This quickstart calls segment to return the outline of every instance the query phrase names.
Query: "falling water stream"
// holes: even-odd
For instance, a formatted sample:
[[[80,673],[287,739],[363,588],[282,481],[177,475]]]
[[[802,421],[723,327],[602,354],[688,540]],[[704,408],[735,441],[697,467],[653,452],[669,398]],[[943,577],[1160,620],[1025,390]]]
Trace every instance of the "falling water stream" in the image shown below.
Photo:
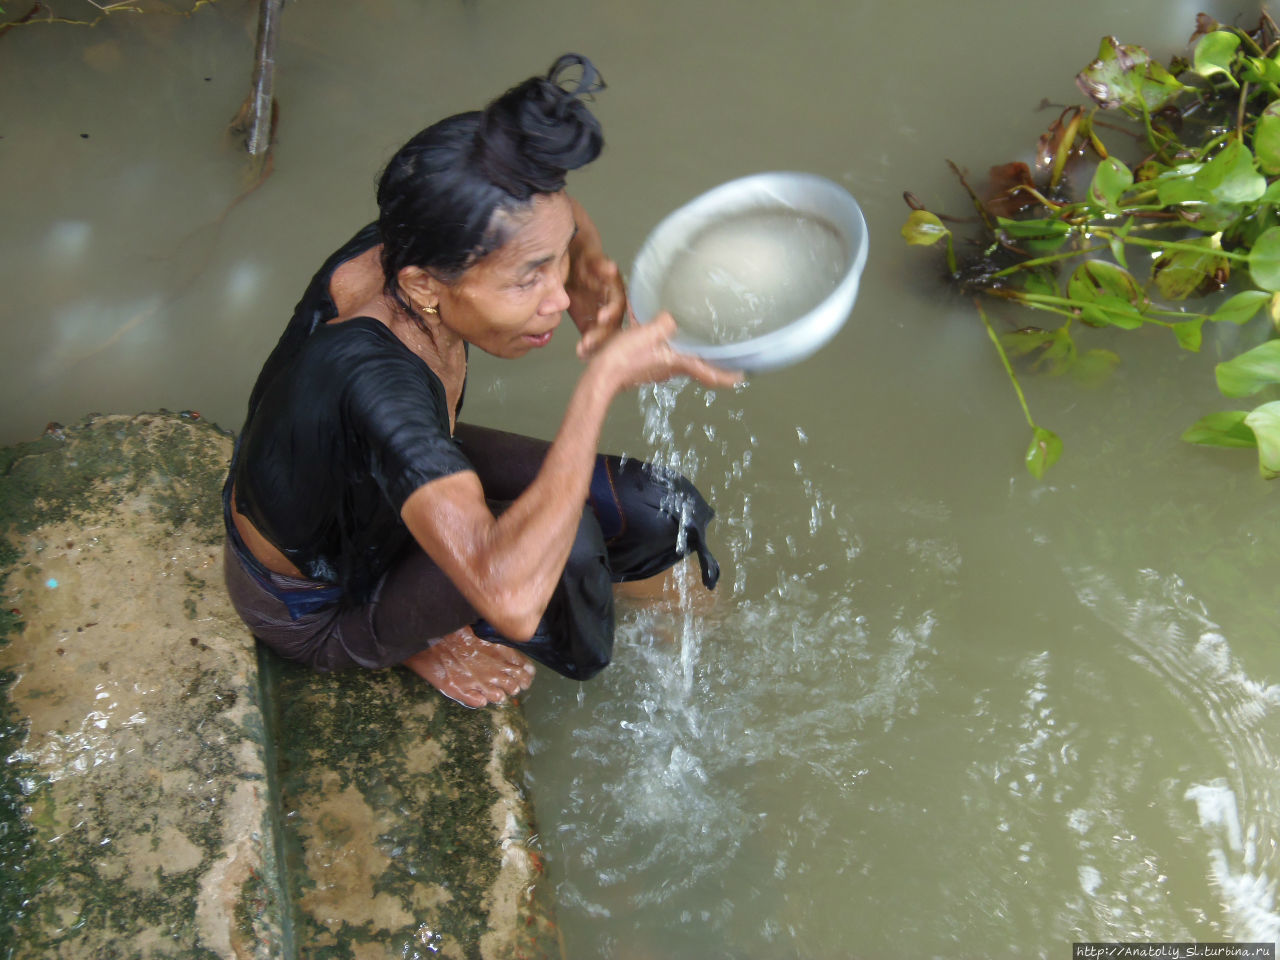
[[[271,177],[244,195],[241,164],[221,133],[247,86],[254,15],[248,0],[217,0],[190,18],[121,14],[94,28],[35,26],[0,35],[0,160],[4,175],[0,382],[4,443],[87,413],[190,408],[235,429],[253,378],[313,270],[372,214],[373,177],[396,146],[427,121],[480,103],[570,49],[591,55],[611,86],[597,98],[607,152],[569,182],[624,266],[662,215],[718,183],[764,169],[810,170],[848,187],[868,218],[872,254],[849,325],[816,357],[724,392],[670,384],[615,403],[603,446],[688,473],[718,512],[710,534],[724,573],[713,594],[688,575],[656,597],[623,596],[615,663],[585,686],[541,672],[525,703],[533,738],[531,782],[568,957],[628,960],[1067,956],[1076,940],[1275,940],[1280,937],[1280,648],[1277,644],[1280,490],[1260,479],[1250,453],[1191,448],[1178,435],[1203,413],[1228,407],[1213,386],[1213,363],[1269,336],[1266,322],[1214,334],[1192,355],[1161,331],[1088,334],[1124,358],[1114,377],[1096,388],[1033,376],[1023,380],[1038,420],[1061,435],[1067,451],[1042,483],[1022,469],[1027,427],[972,307],[939,283],[937,259],[900,241],[904,190],[959,214],[968,202],[944,163],[948,157],[978,178],[987,165],[1028,157],[1107,33],[1166,57],[1182,49],[1202,8],[1222,20],[1258,15],[1245,0],[923,0],[894,4],[833,0],[588,3],[583,0],[308,0],[286,6],[279,63],[280,133]],[[512,364],[474,354],[464,418],[541,436],[553,435],[578,369],[567,326],[541,356]]]

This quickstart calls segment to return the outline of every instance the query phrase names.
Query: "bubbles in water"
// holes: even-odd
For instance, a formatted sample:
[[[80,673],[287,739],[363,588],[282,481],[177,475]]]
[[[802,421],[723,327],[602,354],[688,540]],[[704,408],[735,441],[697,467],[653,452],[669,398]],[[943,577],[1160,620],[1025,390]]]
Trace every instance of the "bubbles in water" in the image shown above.
[[[685,253],[675,259],[660,291],[660,304],[675,316],[683,336],[711,344],[735,343],[774,330],[811,311],[835,289],[848,263],[849,254],[837,230],[821,219],[780,207],[747,212],[715,223],[694,237]]]

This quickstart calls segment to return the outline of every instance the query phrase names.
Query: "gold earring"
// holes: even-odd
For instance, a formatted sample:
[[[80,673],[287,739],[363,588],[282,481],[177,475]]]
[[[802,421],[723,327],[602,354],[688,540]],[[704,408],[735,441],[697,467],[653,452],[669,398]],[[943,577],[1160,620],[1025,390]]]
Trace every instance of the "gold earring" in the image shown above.
[[[434,316],[438,315],[438,308],[435,306],[419,306],[419,311],[425,316],[429,315]]]

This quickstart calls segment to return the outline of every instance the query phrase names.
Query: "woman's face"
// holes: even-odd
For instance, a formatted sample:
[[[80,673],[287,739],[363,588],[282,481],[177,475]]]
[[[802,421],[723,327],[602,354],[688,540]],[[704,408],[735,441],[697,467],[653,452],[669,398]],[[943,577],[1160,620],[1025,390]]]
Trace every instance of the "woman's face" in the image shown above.
[[[436,285],[440,323],[469,343],[493,355],[506,358],[521,357],[532,349],[547,345],[570,301],[564,286],[569,271],[569,246],[576,229],[569,200],[563,192],[536,196],[527,210],[511,216],[510,236],[505,244],[465,271],[455,285]]]

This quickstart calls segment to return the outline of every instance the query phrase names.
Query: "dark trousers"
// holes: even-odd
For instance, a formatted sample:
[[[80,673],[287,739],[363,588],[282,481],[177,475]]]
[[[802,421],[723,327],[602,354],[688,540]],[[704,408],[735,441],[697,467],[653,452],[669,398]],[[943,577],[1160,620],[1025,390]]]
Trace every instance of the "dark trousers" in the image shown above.
[[[229,523],[225,579],[234,606],[256,637],[280,655],[323,671],[358,666],[376,669],[400,663],[441,637],[469,624],[485,640],[505,643],[567,677],[584,680],[599,672],[611,659],[614,629],[613,583],[644,578],[662,572],[690,552],[697,551],[707,587],[714,585],[719,569],[705,545],[705,528],[714,513],[687,478],[659,471],[644,462],[598,456],[588,503],[584,508],[570,556],[534,637],[526,642],[509,641],[484,622],[439,567],[416,545],[410,545],[381,579],[368,603],[354,605],[326,601],[333,587],[264,570],[247,552]],[[495,515],[532,483],[550,445],[540,440],[459,423],[455,437],[477,472]]]

